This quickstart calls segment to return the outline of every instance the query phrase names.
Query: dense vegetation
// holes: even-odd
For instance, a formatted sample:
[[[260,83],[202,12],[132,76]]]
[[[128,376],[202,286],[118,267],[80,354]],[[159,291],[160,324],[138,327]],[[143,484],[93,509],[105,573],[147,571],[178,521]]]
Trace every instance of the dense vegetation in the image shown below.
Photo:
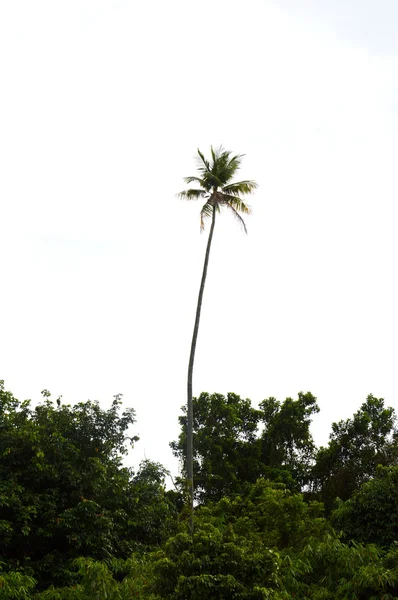
[[[328,446],[317,448],[310,432],[311,418],[319,409],[315,398],[309,393],[280,402],[271,397],[256,407],[236,394],[202,394],[194,401],[194,474],[196,503],[193,536],[189,527],[189,510],[184,509],[186,446],[186,408],[182,408],[180,437],[171,444],[183,470],[176,490],[166,491],[164,467],[146,460],[135,473],[124,465],[123,456],[137,439],[129,432],[136,419],[132,409],[122,410],[121,398],[116,396],[108,411],[91,401],[68,407],[44,390],[42,403],[33,407],[29,401],[18,401],[0,382],[0,599],[41,600],[124,600],[135,598],[152,600],[259,599],[325,599],[391,600],[398,597],[398,438],[394,410],[385,405],[384,400],[369,396],[352,418],[333,424]]]

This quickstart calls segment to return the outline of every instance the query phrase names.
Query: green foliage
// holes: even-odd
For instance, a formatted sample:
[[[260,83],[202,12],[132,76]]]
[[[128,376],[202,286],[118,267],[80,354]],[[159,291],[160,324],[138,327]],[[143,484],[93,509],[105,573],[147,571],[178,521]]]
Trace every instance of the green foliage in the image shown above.
[[[164,494],[164,468],[146,461],[136,475],[122,465],[122,455],[127,452],[126,441],[134,442],[137,438],[127,438],[128,429],[135,421],[133,409],[127,409],[120,415],[121,398],[116,396],[109,410],[102,410],[97,402],[80,403],[73,407],[62,404],[59,398],[54,406],[48,391],[43,392],[44,402],[32,409],[29,401],[19,402],[0,384],[0,559],[7,563],[7,568],[11,570],[21,566],[33,573],[43,587],[49,582],[68,583],[75,579],[67,564],[79,556],[89,556],[97,560],[113,557],[126,557],[138,546],[158,544],[170,534],[175,518],[175,510]]]
[[[0,563],[0,600],[29,600],[31,597],[31,591],[35,588],[36,582],[32,577],[17,571],[7,572],[3,572]]]
[[[338,486],[354,477],[351,495],[326,520],[321,503],[307,500],[297,490],[306,485],[315,449],[309,430],[312,415],[319,409],[311,393],[280,403],[273,398],[263,401],[257,410],[237,395],[202,394],[195,402],[197,498],[193,536],[182,511],[177,522],[176,506],[181,506],[181,494],[164,490],[165,471],[160,464],[144,461],[136,475],[122,465],[129,425],[135,422],[132,410],[120,414],[120,400],[117,396],[107,412],[91,401],[72,407],[53,402],[45,390],[43,403],[33,409],[28,401],[18,402],[0,383],[0,560],[0,600],[199,600],[293,600],[396,600],[398,596],[398,547],[397,543],[398,501],[398,466],[377,466],[378,461],[393,465],[397,456],[394,410],[385,408],[383,401],[370,396],[353,418],[334,424],[330,444],[317,455],[315,489],[328,490],[330,502]],[[176,454],[184,459],[185,414],[180,419],[182,430],[179,440],[172,445]]]
[[[312,535],[320,535],[331,530],[330,526],[323,516],[323,506],[317,502],[306,503],[301,494],[293,493],[283,484],[274,483],[260,479],[254,485],[249,486],[245,494],[239,495],[232,499],[224,498],[211,509],[213,513],[233,524],[235,530],[245,536],[256,536],[257,543],[264,543],[269,547],[277,549],[292,548],[301,548]]]
[[[226,398],[220,394],[212,394],[202,393],[199,398],[193,398],[194,426],[194,478],[197,500],[218,499],[240,490],[243,482],[247,481],[255,482],[261,470],[259,464],[261,448],[256,438],[256,434],[260,416],[260,411],[253,409],[249,400],[243,400],[237,394],[229,393]],[[183,415],[179,419],[182,430],[178,441],[170,444],[175,455],[184,463],[186,458],[186,406],[182,407]]]
[[[227,395],[202,393],[198,398],[193,398],[194,422],[194,477],[196,498],[200,501],[219,500],[224,496],[242,492],[247,484],[254,483],[260,476],[284,483],[292,489],[300,490],[308,481],[311,464],[315,449],[312,437],[309,430],[312,415],[319,411],[314,395],[299,393],[297,401],[288,397],[282,404],[274,398],[262,401],[259,409],[253,408],[249,399],[243,399],[231,392]],[[179,457],[183,467],[186,459],[186,408],[182,407],[183,415],[179,417],[181,431],[178,441],[170,443],[175,456]]]
[[[0,598],[20,598],[24,600],[128,600],[135,598],[150,600],[206,600],[210,598],[225,600],[289,600],[297,598],[304,600],[395,600],[398,594],[398,546],[392,545],[388,553],[374,545],[348,544],[335,534],[326,520],[322,517],[322,508],[318,503],[306,504],[301,495],[290,492],[284,485],[261,481],[248,487],[246,494],[197,508],[194,536],[182,526],[180,532],[170,537],[162,547],[147,554],[133,554],[128,560],[112,559],[97,561],[90,558],[79,558],[70,565],[75,575],[75,583],[66,587],[50,587],[37,595],[32,593],[34,582],[17,573],[0,574],[0,582],[8,580],[7,596],[3,594],[0,586]]]
[[[305,598],[317,600],[344,600],[348,599],[363,600],[394,600],[398,593],[398,585],[397,550],[392,550],[387,553],[372,545],[353,544],[349,545],[344,543],[334,534],[330,534],[323,537],[316,536],[300,553],[291,555],[284,553],[281,574],[285,589],[288,593],[287,598]]]
[[[396,598],[398,590],[398,551],[394,548],[387,553],[373,545],[345,544],[333,531],[321,514],[322,510],[319,504],[308,505],[299,494],[290,493],[283,485],[260,481],[250,487],[249,493],[232,499],[225,498],[214,505],[197,509],[194,537],[182,532],[168,540],[163,550],[152,555],[152,590],[162,598],[169,600],[203,600],[207,598],[223,598],[288,600],[294,598],[320,600],[344,599],[381,600]]]
[[[332,424],[329,446],[320,448],[317,455],[313,475],[314,490],[318,492],[328,511],[334,507],[336,497],[346,501],[365,482],[374,476],[378,465],[389,465],[396,464],[397,455],[396,450],[397,431],[395,427],[395,412],[393,408],[385,408],[383,399],[378,399],[370,395],[351,419]]]
[[[177,524],[178,501],[181,499],[172,492],[165,492],[165,478],[167,471],[161,464],[146,460],[141,463],[138,473],[132,479],[131,496],[128,500],[131,510],[129,520],[127,525],[136,540],[147,549],[160,544],[175,532]]]
[[[215,598],[240,598],[245,599],[268,598],[278,598],[280,585],[281,553],[285,548],[297,552],[304,548],[307,541],[314,535],[321,536],[331,528],[321,515],[322,507],[316,503],[309,505],[304,502],[301,495],[293,494],[283,485],[260,480],[247,488],[247,492],[234,498],[224,498],[216,504],[198,508],[196,512],[194,538],[184,531],[168,540],[163,550],[153,555],[153,584],[155,593],[164,598],[172,600]]]
[[[375,478],[363,484],[353,495],[350,499],[340,505],[332,514],[332,521],[336,528],[342,530],[349,539],[376,544],[380,546],[388,546],[398,540],[398,466],[392,467],[386,467],[378,466]]]
[[[43,592],[35,596],[35,600],[129,600],[137,597],[150,599],[151,595],[146,593],[149,588],[146,563],[140,559],[133,557],[125,561],[116,560],[100,561],[95,561],[89,558],[79,558],[74,561],[74,567],[77,572],[78,583],[68,587],[56,588],[52,586]]]
[[[309,391],[305,394],[300,392],[296,401],[288,397],[282,404],[272,397],[260,403],[261,415],[261,420],[264,424],[264,429],[261,436],[262,446],[262,459],[266,467],[263,474],[273,480],[279,480],[285,483],[291,488],[299,491],[308,483],[310,476],[310,471],[314,457],[315,447],[310,430],[312,416],[320,411],[315,398]]]
[[[225,599],[237,597],[244,599],[253,597],[254,588],[261,585],[273,586],[275,582],[278,566],[278,556],[276,552],[257,545],[254,540],[235,533],[232,527],[217,525],[205,521],[197,523],[193,537],[187,533],[181,533],[168,541],[164,549],[153,556],[153,589],[160,597],[176,600],[215,598]]]

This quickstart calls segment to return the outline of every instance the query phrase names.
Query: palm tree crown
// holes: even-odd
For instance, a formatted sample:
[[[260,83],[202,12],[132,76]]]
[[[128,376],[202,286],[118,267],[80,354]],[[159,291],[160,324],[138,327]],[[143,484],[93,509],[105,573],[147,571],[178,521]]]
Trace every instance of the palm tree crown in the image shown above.
[[[192,176],[184,178],[185,183],[189,184],[194,182],[198,184],[200,188],[184,190],[177,195],[181,198],[189,200],[204,199],[205,203],[201,211],[201,230],[203,230],[206,218],[212,218],[213,206],[218,213],[223,206],[228,208],[238,220],[247,232],[245,223],[239,213],[250,214],[251,209],[240,197],[251,193],[258,187],[254,181],[247,180],[236,182],[232,182],[233,177],[239,169],[243,155],[232,155],[232,152],[225,150],[221,147],[215,151],[212,146],[211,151],[211,161],[208,161],[198,148],[198,166],[199,176]]]

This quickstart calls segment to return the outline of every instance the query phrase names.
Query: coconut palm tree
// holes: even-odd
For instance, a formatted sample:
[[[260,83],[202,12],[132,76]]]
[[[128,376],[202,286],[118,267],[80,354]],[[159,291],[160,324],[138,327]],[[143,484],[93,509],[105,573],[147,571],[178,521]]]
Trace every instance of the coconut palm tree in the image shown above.
[[[201,211],[201,231],[203,231],[206,219],[211,219],[211,223],[198,299],[189,360],[187,384],[187,446],[186,467],[191,515],[193,510],[193,417],[192,382],[194,361],[203,296],[216,217],[223,207],[229,210],[240,223],[247,234],[245,222],[239,213],[250,214],[251,210],[242,198],[256,190],[257,184],[253,181],[247,180],[236,182],[232,181],[241,164],[242,155],[235,155],[221,147],[215,151],[212,146],[210,162],[198,149],[198,176],[192,176],[184,178],[186,184],[197,183],[197,188],[184,190],[178,194],[179,198],[190,200],[200,199],[204,201]]]

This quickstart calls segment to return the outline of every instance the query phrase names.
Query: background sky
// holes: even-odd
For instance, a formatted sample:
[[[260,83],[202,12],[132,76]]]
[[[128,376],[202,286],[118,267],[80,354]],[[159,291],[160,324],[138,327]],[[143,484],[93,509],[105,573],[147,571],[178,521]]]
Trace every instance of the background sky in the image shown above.
[[[134,432],[142,438],[129,458],[135,467],[143,457],[161,462],[176,474],[177,464],[167,444],[179,434],[177,418],[186,399],[186,370],[207,234],[199,234],[200,204],[183,202],[174,195],[185,187],[181,178],[195,173],[197,147],[207,154],[212,143],[245,155],[240,178],[256,179],[260,187],[250,200],[254,214],[247,218],[248,237],[227,213],[217,222],[205,294],[194,375],[194,393],[232,391],[257,403],[270,395],[282,400],[310,390],[317,398],[322,411],[313,421],[315,442],[326,444],[332,421],[351,416],[370,392],[397,406],[398,289],[397,285],[398,7],[396,0],[168,0],[137,1],[120,0],[3,0],[0,5],[0,252],[1,259],[0,328],[0,377],[17,397],[38,401],[43,387],[70,403],[97,398],[105,408],[119,391],[138,414]]]

